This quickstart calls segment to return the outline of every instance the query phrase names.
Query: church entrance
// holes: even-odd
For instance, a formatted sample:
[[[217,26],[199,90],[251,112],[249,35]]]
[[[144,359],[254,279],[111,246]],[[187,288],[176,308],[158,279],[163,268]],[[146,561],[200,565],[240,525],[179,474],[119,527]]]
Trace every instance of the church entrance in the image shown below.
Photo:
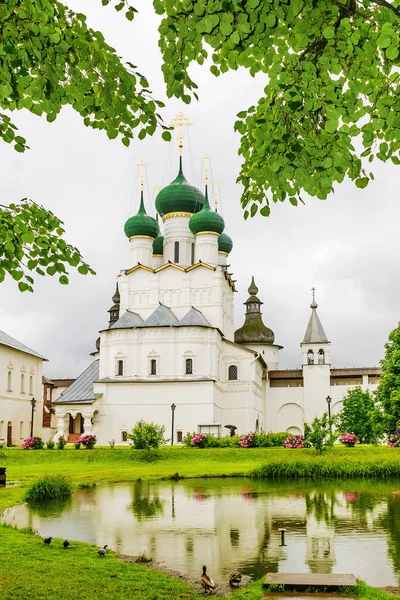
[[[8,422],[7,431],[7,446],[12,446],[12,423],[10,422]]]
[[[79,414],[77,414],[75,418],[70,415],[69,416],[69,434],[78,434],[79,437],[79,435],[84,433],[84,421],[82,416],[79,412]]]

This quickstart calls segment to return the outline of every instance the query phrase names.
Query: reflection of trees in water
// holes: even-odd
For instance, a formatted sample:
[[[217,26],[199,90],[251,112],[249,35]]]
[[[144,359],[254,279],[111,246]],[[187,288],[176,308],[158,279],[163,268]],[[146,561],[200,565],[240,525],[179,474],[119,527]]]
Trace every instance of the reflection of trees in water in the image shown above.
[[[313,491],[311,492],[306,492],[305,496],[306,508],[306,513],[307,517],[313,515],[318,523],[324,522],[327,525],[331,525],[334,518],[334,510],[335,506],[338,502],[337,494],[333,491]]]
[[[72,505],[72,500],[69,496],[68,498],[61,498],[42,501],[32,501],[28,504],[30,512],[40,517],[44,518],[53,517],[57,517],[61,516],[64,512],[70,509]]]
[[[399,585],[400,583],[400,495],[395,494],[387,498],[387,511],[385,515],[381,517],[380,522],[381,526],[387,534],[388,544],[388,554],[392,560],[394,569],[398,578]]]
[[[151,486],[139,482],[134,484],[133,489],[133,500],[130,506],[135,516],[139,521],[154,517],[163,514],[164,510],[164,503],[155,492],[151,493]]]

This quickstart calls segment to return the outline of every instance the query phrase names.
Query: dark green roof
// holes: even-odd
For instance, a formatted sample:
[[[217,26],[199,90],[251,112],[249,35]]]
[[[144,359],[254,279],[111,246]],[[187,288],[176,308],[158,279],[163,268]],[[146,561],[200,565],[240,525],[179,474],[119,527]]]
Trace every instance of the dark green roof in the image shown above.
[[[155,239],[155,241],[153,243],[153,254],[162,255],[164,252],[164,247],[163,249],[164,241],[164,237],[160,235]]]
[[[228,254],[230,253],[233,247],[233,242],[231,238],[225,233],[222,233],[219,238],[218,241],[218,250],[222,252],[226,252]]]
[[[127,220],[124,227],[124,231],[127,237],[130,238],[136,236],[150,237],[154,239],[158,236],[159,230],[159,226],[155,219],[147,214],[144,207],[143,190],[141,192],[141,199],[139,209],[137,214]]]
[[[204,203],[204,197],[201,191],[194,187],[185,179],[182,168],[182,156],[180,159],[180,166],[178,175],[174,181],[160,191],[156,199],[156,207],[157,211],[161,216],[173,212],[182,212],[195,213],[201,210]]]
[[[202,209],[191,217],[189,223],[189,227],[193,234],[204,232],[213,232],[219,234],[223,232],[225,224],[222,216],[215,211],[211,209],[208,198],[208,190],[206,185],[205,194],[205,200]]]

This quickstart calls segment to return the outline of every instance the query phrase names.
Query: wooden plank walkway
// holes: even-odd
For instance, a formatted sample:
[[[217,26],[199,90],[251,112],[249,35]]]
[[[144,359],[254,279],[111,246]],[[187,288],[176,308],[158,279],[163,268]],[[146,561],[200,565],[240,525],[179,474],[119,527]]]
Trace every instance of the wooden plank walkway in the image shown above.
[[[291,591],[279,593],[275,592],[265,592],[263,596],[263,600],[316,600],[320,599],[325,600],[356,600],[360,597],[353,595],[338,594],[326,593],[316,593],[314,594],[298,592],[289,592]]]
[[[286,589],[297,590],[303,590],[309,588],[323,589],[330,590],[334,590],[342,586],[353,587],[357,585],[357,582],[353,574],[330,574],[308,573],[268,573],[264,582],[263,587],[268,587],[272,584],[277,585],[284,585]]]

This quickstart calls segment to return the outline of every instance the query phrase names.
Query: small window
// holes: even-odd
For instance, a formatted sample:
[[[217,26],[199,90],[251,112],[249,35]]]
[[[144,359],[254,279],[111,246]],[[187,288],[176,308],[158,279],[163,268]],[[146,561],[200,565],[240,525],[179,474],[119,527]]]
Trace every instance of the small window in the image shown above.
[[[8,391],[12,391],[12,375],[11,371],[8,371],[7,388]]]
[[[213,436],[218,437],[220,428],[219,425],[198,425],[199,433],[215,435]]]
[[[29,394],[32,395],[33,395],[33,376],[30,376],[29,383]]]
[[[124,373],[124,365],[123,360],[118,360],[117,363],[117,374],[118,376],[122,376]]]
[[[314,354],[313,350],[309,350],[307,354],[307,364],[312,365],[310,364],[314,364]]]
[[[324,364],[325,362],[325,354],[323,349],[320,349],[318,353],[318,364]]]
[[[175,432],[177,433],[177,443],[182,443],[183,439],[183,433],[184,432],[180,431]]]
[[[237,380],[238,378],[238,370],[236,365],[231,365],[230,367],[229,365],[228,378],[230,380]]]
[[[186,359],[186,374],[188,374],[192,375],[193,373],[193,360],[191,359]]]
[[[157,361],[154,359],[153,358],[150,362],[150,374],[152,375],[156,375],[157,373]]]
[[[128,441],[128,436],[127,438],[128,432],[126,431],[122,431],[122,441],[124,442]]]
[[[191,264],[194,265],[195,261],[195,245],[196,244],[192,243],[191,248]]]
[[[25,393],[25,378],[24,374],[21,374],[21,393]]]
[[[24,438],[24,424],[21,420],[20,425],[20,439],[23,440]]]
[[[174,261],[175,263],[179,263],[179,243],[177,240],[174,244]]]

